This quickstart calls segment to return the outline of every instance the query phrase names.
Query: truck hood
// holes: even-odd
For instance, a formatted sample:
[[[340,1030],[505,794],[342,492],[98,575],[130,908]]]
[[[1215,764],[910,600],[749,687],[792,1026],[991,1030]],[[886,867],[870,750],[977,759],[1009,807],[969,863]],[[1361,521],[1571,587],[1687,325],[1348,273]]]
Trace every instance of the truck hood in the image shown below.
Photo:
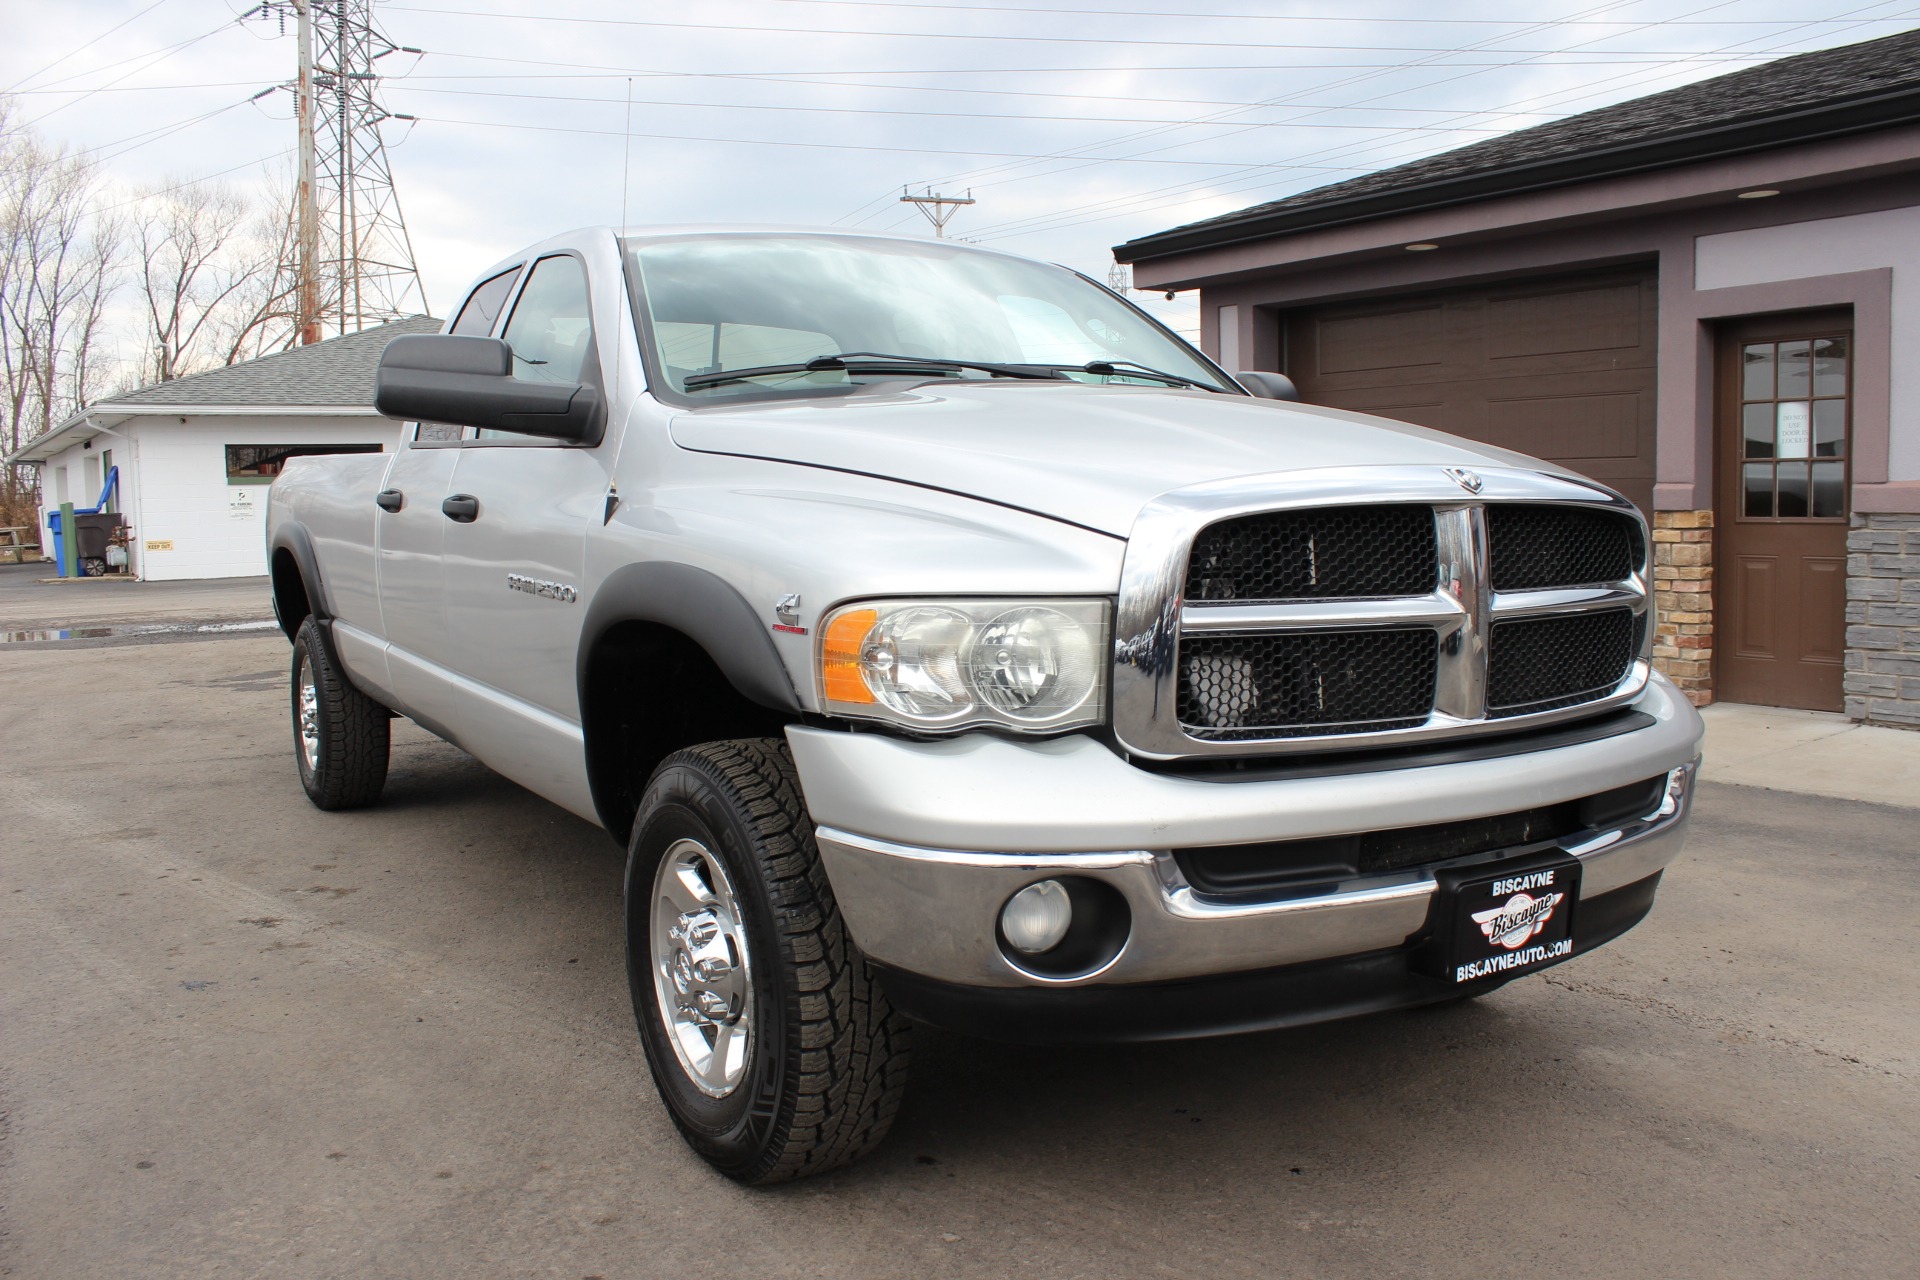
[[[1162,492],[1206,481],[1273,472],[1367,465],[1518,466],[1569,475],[1552,464],[1411,425],[1342,410],[1195,391],[1024,382],[970,386],[944,385],[803,401],[776,401],[682,412],[670,424],[675,443],[688,450],[789,462],[875,476],[975,497],[1126,538],[1141,507]]]

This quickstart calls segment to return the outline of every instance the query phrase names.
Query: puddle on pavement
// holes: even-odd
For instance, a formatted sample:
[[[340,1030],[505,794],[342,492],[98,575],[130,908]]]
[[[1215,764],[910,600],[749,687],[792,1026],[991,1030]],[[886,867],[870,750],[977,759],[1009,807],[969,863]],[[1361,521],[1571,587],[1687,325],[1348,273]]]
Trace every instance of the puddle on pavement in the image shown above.
[[[272,620],[196,624],[188,623],[133,624],[110,626],[0,630],[0,644],[38,643],[76,640],[160,638],[184,635],[262,631],[277,628],[278,624]]]

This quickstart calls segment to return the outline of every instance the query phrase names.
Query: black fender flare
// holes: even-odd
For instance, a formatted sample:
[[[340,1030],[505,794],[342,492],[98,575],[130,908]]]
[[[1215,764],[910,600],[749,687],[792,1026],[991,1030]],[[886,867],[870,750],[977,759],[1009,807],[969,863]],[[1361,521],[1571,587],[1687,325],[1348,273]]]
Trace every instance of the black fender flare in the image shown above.
[[[327,600],[310,534],[303,524],[289,522],[276,527],[269,546],[269,570],[271,575],[274,556],[281,551],[289,552],[299,570],[310,614],[324,623],[332,621],[333,615]],[[276,619],[291,643],[300,624],[297,619],[290,621],[282,604],[278,581],[273,583],[272,595]]]
[[[736,690],[748,700],[772,710],[797,715],[803,710],[769,629],[743,596],[730,584],[712,572],[676,562],[652,561],[626,565],[612,573],[595,591],[582,626],[575,674],[582,708],[586,707],[590,656],[602,636],[615,625],[628,622],[656,623],[681,632],[704,650]]]

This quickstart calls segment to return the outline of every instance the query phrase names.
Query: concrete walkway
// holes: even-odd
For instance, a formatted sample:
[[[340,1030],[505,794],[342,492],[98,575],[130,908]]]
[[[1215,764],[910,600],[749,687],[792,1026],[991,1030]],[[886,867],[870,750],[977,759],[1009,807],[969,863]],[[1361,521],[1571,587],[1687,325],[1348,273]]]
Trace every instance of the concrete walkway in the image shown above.
[[[1920,808],[1920,732],[1863,725],[1839,714],[1723,703],[1702,709],[1707,728],[1703,777],[1708,781],[1881,804]]]

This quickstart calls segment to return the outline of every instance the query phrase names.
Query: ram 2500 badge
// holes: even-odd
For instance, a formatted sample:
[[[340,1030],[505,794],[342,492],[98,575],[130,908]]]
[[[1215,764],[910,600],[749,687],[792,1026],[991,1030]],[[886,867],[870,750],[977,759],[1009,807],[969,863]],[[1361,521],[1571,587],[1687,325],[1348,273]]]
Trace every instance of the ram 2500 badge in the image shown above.
[[[296,460],[272,486],[268,539],[277,616],[294,645],[292,697],[300,781],[324,810],[371,804],[385,779],[390,715],[405,715],[625,845],[627,969],[640,1033],[659,1093],[692,1148],[736,1180],[761,1183],[837,1167],[880,1141],[900,1104],[913,1019],[1024,1041],[1118,1041],[1222,1034],[1473,997],[1614,939],[1644,917],[1683,835],[1703,727],[1692,706],[1650,667],[1649,533],[1619,494],[1553,465],[1400,423],[1288,401],[1284,378],[1226,373],[1121,297],[1074,272],[964,245],[812,231],[600,228],[563,235],[504,260],[475,284],[445,334],[394,339],[380,365],[377,406],[409,424],[395,453]]]

